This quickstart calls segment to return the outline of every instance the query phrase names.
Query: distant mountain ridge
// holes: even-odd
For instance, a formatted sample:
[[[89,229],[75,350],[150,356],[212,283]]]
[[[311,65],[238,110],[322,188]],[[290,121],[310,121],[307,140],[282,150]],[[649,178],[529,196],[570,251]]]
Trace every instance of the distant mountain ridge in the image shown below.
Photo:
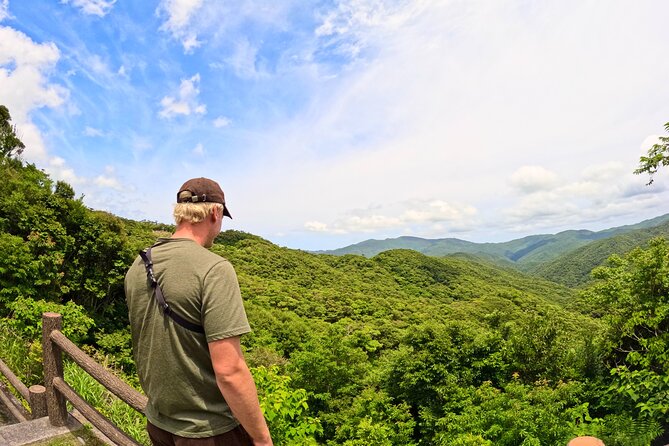
[[[569,230],[554,234],[546,234],[532,235],[510,241],[497,243],[476,243],[454,238],[431,239],[409,236],[379,240],[372,239],[338,249],[315,252],[321,254],[344,255],[351,254],[362,255],[366,257],[372,257],[384,251],[395,249],[410,249],[431,256],[439,257],[457,253],[464,253],[480,256],[490,261],[504,264],[509,262],[521,270],[533,270],[539,265],[552,261],[566,253],[582,247],[594,241],[605,239],[637,230],[652,228],[669,222],[669,213],[634,224],[611,228],[600,231],[578,230]]]
[[[623,255],[635,248],[643,245],[655,237],[669,237],[669,222],[665,222],[657,226],[626,231],[613,236],[594,241],[573,250],[569,251],[550,261],[527,268],[524,272],[540,277],[571,287],[582,285],[589,280],[591,271],[596,267],[602,265],[612,254]]]

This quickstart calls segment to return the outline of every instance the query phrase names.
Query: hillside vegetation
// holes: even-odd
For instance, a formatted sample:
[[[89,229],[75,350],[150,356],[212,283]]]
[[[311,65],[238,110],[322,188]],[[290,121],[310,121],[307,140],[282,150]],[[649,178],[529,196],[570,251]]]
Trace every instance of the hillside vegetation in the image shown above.
[[[633,230],[622,234],[600,240],[594,241],[586,245],[564,254],[551,261],[530,267],[527,272],[552,281],[573,287],[585,284],[590,280],[590,272],[596,267],[603,264],[612,254],[622,255],[656,237],[669,237],[669,223],[666,222],[654,227]]]
[[[595,271],[596,282],[580,291],[467,256],[438,258],[403,249],[387,251],[372,257],[319,255],[279,247],[261,238],[237,231],[225,231],[218,237],[212,250],[230,259],[237,271],[253,333],[243,337],[243,345],[259,388],[261,403],[277,445],[559,445],[580,434],[600,435],[611,446],[647,445],[667,427],[669,408],[669,280],[669,244],[659,238]],[[124,272],[139,250],[172,231],[169,225],[128,220],[87,208],[66,183],[52,181],[44,172],[9,155],[0,160],[0,354],[28,385],[41,381],[40,346],[40,314],[46,310],[64,314],[64,333],[132,384],[137,386],[122,285]],[[72,364],[66,366],[66,379],[104,412],[145,443],[141,418],[115,404]]]
[[[555,261],[565,254],[596,241],[631,232],[642,233],[644,229],[653,228],[669,222],[669,214],[644,221],[636,224],[612,228],[596,232],[585,230],[569,230],[554,234],[533,235],[505,242],[495,243],[475,243],[454,238],[438,239],[427,239],[406,236],[382,240],[367,240],[350,246],[328,251],[321,251],[321,253],[337,255],[355,254],[372,257],[384,251],[395,249],[411,249],[426,255],[440,257],[456,253],[463,253],[472,254],[496,263],[513,266],[522,271],[531,272],[548,262]]]

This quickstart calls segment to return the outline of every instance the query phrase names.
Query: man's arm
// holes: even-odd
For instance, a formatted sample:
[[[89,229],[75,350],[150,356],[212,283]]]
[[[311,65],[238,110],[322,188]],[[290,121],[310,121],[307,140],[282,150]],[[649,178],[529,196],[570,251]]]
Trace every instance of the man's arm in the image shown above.
[[[241,349],[239,336],[215,341],[209,343],[209,348],[218,386],[227,403],[235,416],[254,441],[254,445],[263,446],[272,446],[272,442],[268,428],[258,402],[257,391],[253,378],[244,359]]]

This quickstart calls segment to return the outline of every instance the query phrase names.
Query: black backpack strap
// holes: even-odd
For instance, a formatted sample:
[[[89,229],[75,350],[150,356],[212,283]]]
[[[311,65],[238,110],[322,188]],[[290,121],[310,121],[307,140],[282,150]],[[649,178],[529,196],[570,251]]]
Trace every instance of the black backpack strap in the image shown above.
[[[204,333],[204,328],[201,326],[188,321],[173,311],[165,299],[160,286],[155,277],[153,269],[153,264],[151,258],[151,246],[147,250],[138,252],[143,261],[146,269],[148,278],[154,291],[155,298],[164,315],[169,317],[179,325],[191,331],[199,333]]]

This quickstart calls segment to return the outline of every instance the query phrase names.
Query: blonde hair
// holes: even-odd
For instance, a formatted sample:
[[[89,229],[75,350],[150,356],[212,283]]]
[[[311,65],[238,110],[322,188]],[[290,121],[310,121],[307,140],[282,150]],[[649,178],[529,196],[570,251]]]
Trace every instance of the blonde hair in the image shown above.
[[[176,225],[186,222],[194,224],[202,221],[215,210],[218,211],[223,211],[223,204],[211,202],[195,203],[186,202],[184,203],[179,203],[175,204],[173,214]]]

